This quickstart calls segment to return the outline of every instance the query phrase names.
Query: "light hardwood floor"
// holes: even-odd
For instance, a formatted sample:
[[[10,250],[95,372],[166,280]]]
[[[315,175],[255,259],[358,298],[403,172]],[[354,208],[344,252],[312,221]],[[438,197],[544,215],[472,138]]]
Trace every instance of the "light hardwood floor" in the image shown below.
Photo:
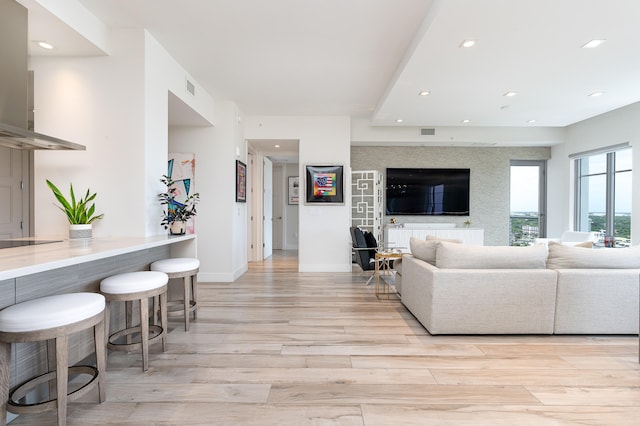
[[[159,344],[151,348],[149,372],[142,373],[139,353],[109,352],[107,402],[97,405],[92,397],[69,404],[68,425],[510,425],[640,425],[640,367],[638,363],[638,336],[430,336],[398,300],[377,301],[373,285],[365,286],[366,277],[355,274],[297,273],[296,252],[277,252],[271,260],[250,265],[250,271],[233,283],[199,283],[199,316],[186,334],[181,322],[171,322],[167,351],[161,354]],[[19,417],[13,424],[54,425],[55,413]]]

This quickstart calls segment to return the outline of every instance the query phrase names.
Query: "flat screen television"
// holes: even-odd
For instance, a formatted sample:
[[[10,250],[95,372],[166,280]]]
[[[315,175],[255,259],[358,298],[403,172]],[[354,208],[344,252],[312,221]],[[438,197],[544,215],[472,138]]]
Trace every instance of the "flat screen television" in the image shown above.
[[[445,169],[425,168],[387,168],[386,175],[386,215],[431,215],[454,216],[469,216],[469,207],[470,169],[457,169],[449,168]]]

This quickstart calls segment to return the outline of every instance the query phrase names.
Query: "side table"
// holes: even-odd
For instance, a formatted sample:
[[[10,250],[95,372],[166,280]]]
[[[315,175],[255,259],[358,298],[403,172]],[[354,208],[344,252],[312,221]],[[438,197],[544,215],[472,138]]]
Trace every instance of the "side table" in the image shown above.
[[[402,258],[402,253],[389,251],[391,252],[377,252],[375,255],[375,266],[376,286],[375,290],[376,296],[379,300],[383,298],[388,299],[390,298],[391,290],[391,286],[390,282],[384,279],[384,275],[390,276],[392,273],[391,262],[394,260],[398,260]]]

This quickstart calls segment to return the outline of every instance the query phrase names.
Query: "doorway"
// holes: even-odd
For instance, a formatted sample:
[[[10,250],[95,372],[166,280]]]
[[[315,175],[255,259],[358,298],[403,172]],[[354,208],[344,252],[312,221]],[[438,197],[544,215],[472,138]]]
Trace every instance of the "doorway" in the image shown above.
[[[536,238],[546,237],[546,160],[512,160],[510,166],[510,227],[509,244],[513,246],[526,246],[534,243]]]
[[[298,250],[298,201],[291,202],[287,191],[289,179],[299,175],[298,152],[299,140],[248,140],[248,174],[252,188],[248,192],[249,224],[249,254],[248,258],[250,262],[262,261],[280,250]]]

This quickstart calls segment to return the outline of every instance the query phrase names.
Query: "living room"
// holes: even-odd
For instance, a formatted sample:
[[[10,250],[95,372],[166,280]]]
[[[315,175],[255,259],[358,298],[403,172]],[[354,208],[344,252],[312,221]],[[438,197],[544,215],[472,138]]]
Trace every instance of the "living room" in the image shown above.
[[[597,152],[632,148],[632,169],[640,165],[638,118],[640,114],[639,64],[633,43],[640,37],[638,1],[572,0],[563,1],[377,0],[188,2],[105,0],[19,0],[29,11],[29,68],[35,72],[35,131],[82,143],[86,151],[31,151],[24,155],[33,175],[28,183],[32,237],[64,234],[69,226],[53,202],[44,179],[91,188],[98,193],[97,208],[106,215],[94,228],[95,239],[165,236],[157,194],[163,190],[160,179],[166,172],[168,152],[190,152],[197,158],[195,186],[202,196],[196,226],[201,308],[189,334],[173,321],[167,352],[152,350],[150,374],[141,374],[138,353],[109,354],[107,402],[99,405],[88,399],[70,406],[69,423],[82,424],[636,424],[638,416],[638,336],[567,335],[433,336],[397,301],[379,302],[361,275],[351,272],[351,201],[336,206],[298,204],[298,251],[252,259],[253,217],[262,197],[250,194],[245,203],[237,201],[236,161],[245,162],[260,194],[263,153],[257,151],[250,165],[249,143],[297,140],[298,177],[308,164],[340,164],[348,171],[408,167],[470,168],[471,174],[471,215],[452,220],[461,227],[466,219],[485,230],[485,245],[500,246],[508,243],[510,160],[547,161],[547,236],[554,237],[576,227],[576,158]],[[630,194],[632,220],[640,209],[640,198],[637,190]],[[631,241],[638,245],[640,221],[631,220]],[[41,52],[35,42],[51,38],[55,49]],[[34,421],[53,425],[55,416],[47,412]],[[451,221],[443,218],[407,217],[404,221]],[[632,175],[633,188],[640,187],[640,173]],[[20,416],[15,423],[28,425],[32,418]],[[592,40],[601,41],[600,47],[584,47]]]
[[[159,188],[159,178],[164,172],[161,158],[164,151],[194,152],[199,160],[196,177],[202,197],[201,209],[211,219],[198,222],[198,252],[205,258],[201,272],[205,281],[234,281],[247,270],[250,248],[249,205],[235,202],[234,185],[207,185],[203,182],[228,182],[234,174],[235,160],[247,161],[247,141],[299,140],[299,164],[340,164],[352,169],[383,168],[360,153],[389,149],[388,159],[401,152],[407,157],[397,157],[396,165],[408,160],[419,162],[413,150],[425,155],[425,165],[449,163],[464,167],[476,166],[451,159],[468,158],[476,161],[473,152],[510,152],[508,159],[547,158],[547,235],[556,236],[573,227],[573,176],[570,155],[627,142],[632,147],[638,135],[634,125],[639,106],[633,104],[633,91],[626,89],[617,109],[611,105],[615,90],[597,99],[581,98],[580,107],[560,112],[555,108],[537,108],[537,123],[514,126],[515,121],[496,122],[497,117],[523,117],[520,104],[529,97],[524,93],[504,98],[507,88],[491,101],[495,108],[488,125],[476,119],[469,123],[431,120],[423,125],[408,115],[401,124],[379,105],[374,120],[363,117],[331,114],[277,115],[242,110],[240,101],[213,100],[204,87],[183,68],[151,33],[137,30],[109,30],[118,37],[104,37],[109,27],[96,24],[104,33],[87,35],[93,44],[112,52],[109,56],[69,57],[41,54],[31,56],[31,63],[36,72],[37,130],[86,142],[87,152],[36,152],[34,192],[36,209],[35,228],[55,233],[65,225],[55,214],[43,179],[83,181],[103,195],[106,206],[105,218],[95,229],[96,235],[150,235],[160,232],[155,213],[154,188]],[[299,204],[299,270],[332,272],[350,270],[349,236],[350,206],[319,207]],[[430,43],[423,31],[439,31],[452,13],[469,13],[463,4],[414,2],[415,9],[403,11],[403,19],[420,10],[403,36],[412,35],[415,43]],[[489,199],[475,192],[470,221],[487,230],[487,244],[505,244],[508,236],[504,222],[508,215],[505,191],[495,191],[493,208],[498,205],[503,211],[488,210]],[[473,174],[478,190],[492,184],[506,185],[506,163],[499,167],[487,168]],[[133,175],[126,193],[110,191],[114,164],[121,161]],[[116,206],[123,201],[148,212],[141,218],[126,217]],[[413,95],[406,112],[424,110],[415,102],[436,99],[437,92],[424,96]],[[183,91],[185,74],[196,87],[195,97]],[[516,15],[544,13],[545,7],[534,12],[515,4]],[[631,63],[625,68],[615,68],[620,79],[634,73]],[[105,77],[109,75],[131,75],[128,85]],[[593,50],[589,55],[609,55],[607,43]],[[83,4],[68,5],[77,15],[89,13]],[[145,67],[131,58],[144,57],[155,58]],[[97,126],[76,126],[76,122],[94,123],[96,112],[101,117]],[[32,15],[50,13],[43,1]],[[418,130],[428,124],[435,134],[422,136]],[[148,85],[145,97],[134,96],[141,85]],[[457,44],[448,52],[456,57],[464,53]],[[316,222],[319,216],[332,226],[319,229]],[[638,235],[640,224],[632,220],[632,238]],[[479,27],[464,31],[464,26],[453,34],[481,32]],[[68,17],[68,25],[80,29],[82,25]],[[145,164],[144,174],[134,172],[137,164]],[[60,91],[77,94],[64,101]],[[137,107],[130,111],[120,108],[124,103]],[[173,70],[162,78],[156,74],[161,70]],[[633,212],[640,202],[632,195]],[[75,164],[73,169],[62,170],[61,165]],[[633,152],[634,166],[640,154]],[[117,152],[129,152],[125,159]],[[445,156],[438,160],[431,152]],[[402,48],[394,56],[402,58]],[[556,87],[547,83],[545,91]],[[168,92],[168,103],[161,105]],[[319,250],[327,255],[318,259]],[[640,178],[634,174],[635,187]],[[560,78],[560,68],[553,72]],[[540,72],[537,64],[532,73]],[[531,66],[530,57],[524,66]]]

